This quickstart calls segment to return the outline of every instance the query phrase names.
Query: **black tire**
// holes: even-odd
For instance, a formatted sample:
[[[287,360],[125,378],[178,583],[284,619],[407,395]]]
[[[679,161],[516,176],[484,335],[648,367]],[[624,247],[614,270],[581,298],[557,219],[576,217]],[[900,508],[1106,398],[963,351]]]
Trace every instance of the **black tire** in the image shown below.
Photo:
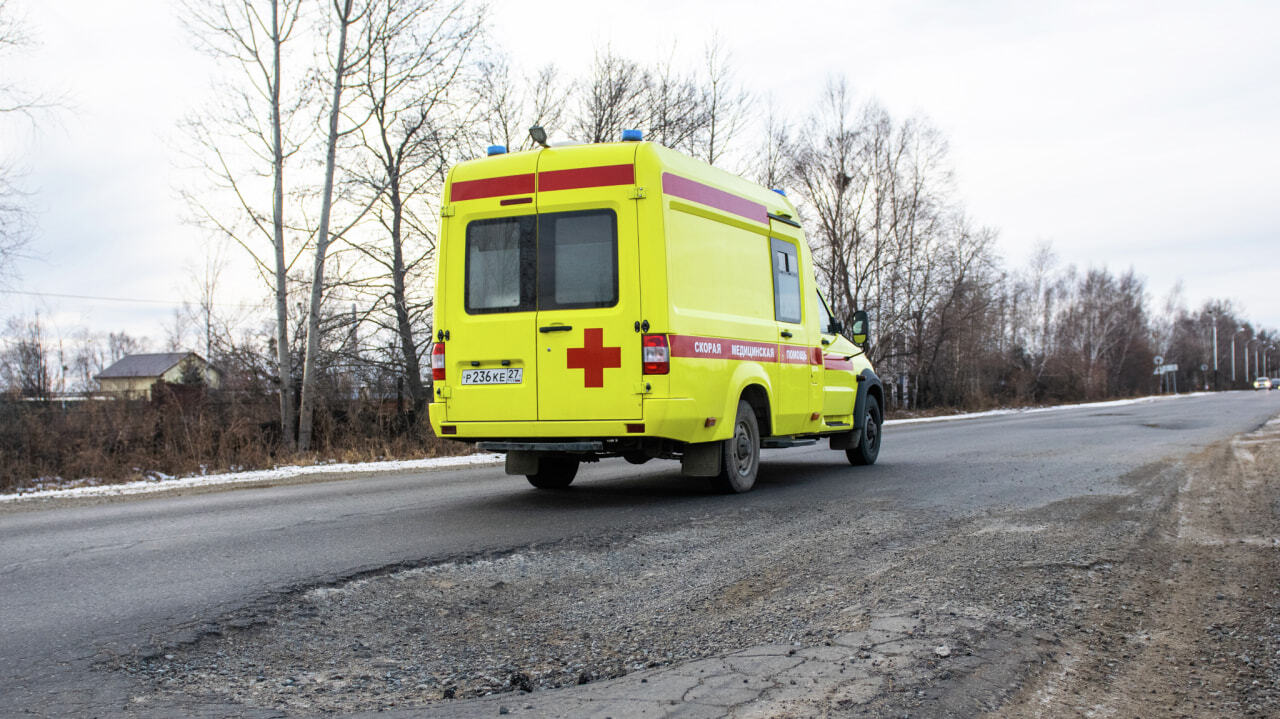
[[[734,426],[734,436],[722,442],[721,457],[721,472],[711,479],[712,486],[716,491],[727,494],[749,492],[754,486],[759,466],[760,441],[758,423],[753,409],[749,403],[742,399],[739,403]]]
[[[856,446],[845,450],[847,458],[851,464],[856,466],[871,465],[876,462],[880,449],[883,418],[879,404],[875,397],[868,394],[866,398],[867,404],[865,425],[861,432]]]
[[[553,456],[540,457],[538,473],[525,475],[531,486],[541,489],[563,489],[569,487],[576,475],[579,465],[579,459],[569,456]]]

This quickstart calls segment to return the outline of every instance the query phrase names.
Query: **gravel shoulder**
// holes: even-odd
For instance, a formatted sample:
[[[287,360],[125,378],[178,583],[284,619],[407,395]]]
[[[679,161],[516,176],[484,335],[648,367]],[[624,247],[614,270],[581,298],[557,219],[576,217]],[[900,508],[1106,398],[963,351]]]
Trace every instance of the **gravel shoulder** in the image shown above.
[[[131,676],[135,689],[129,713],[300,716],[373,711],[414,716],[722,716],[801,717],[843,714],[878,716],[1273,716],[1280,712],[1280,520],[1280,423],[1275,422],[1183,459],[1148,465],[1124,477],[1121,493],[1077,497],[1026,510],[993,509],[958,517],[871,499],[855,506],[758,506],[708,514],[670,531],[584,535],[551,544],[410,569],[375,573],[298,592],[277,605],[229,614],[193,640],[159,642],[136,656],[103,658],[99,670]]]

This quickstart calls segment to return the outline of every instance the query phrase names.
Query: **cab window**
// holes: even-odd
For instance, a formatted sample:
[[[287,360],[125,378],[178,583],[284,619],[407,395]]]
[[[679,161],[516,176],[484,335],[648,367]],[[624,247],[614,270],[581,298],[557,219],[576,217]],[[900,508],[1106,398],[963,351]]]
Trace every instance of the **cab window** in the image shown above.
[[[771,237],[771,245],[773,265],[775,316],[776,320],[782,322],[797,323],[801,322],[801,301],[798,254],[796,246],[789,242]]]

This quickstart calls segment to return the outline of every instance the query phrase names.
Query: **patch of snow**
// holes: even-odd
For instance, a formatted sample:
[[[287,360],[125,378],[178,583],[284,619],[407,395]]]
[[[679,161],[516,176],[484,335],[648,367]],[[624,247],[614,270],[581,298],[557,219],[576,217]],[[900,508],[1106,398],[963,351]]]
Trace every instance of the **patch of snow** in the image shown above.
[[[148,472],[146,480],[117,484],[102,484],[96,479],[75,480],[76,486],[53,489],[45,489],[15,494],[0,494],[0,503],[39,499],[128,495],[166,490],[278,480],[308,475],[348,472],[392,472],[496,464],[504,460],[501,454],[476,454],[470,455],[407,460],[358,463],[329,463],[306,466],[285,466],[272,469],[215,474],[206,474],[181,478],[174,478],[159,472]]]

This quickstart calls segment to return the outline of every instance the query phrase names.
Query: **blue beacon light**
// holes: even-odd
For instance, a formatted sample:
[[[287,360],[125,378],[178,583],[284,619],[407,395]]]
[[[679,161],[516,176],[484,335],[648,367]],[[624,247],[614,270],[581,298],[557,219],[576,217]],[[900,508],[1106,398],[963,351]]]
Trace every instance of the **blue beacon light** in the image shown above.
[[[643,140],[643,132],[638,129],[623,129],[621,138],[623,142],[638,142]]]
[[[507,148],[503,145],[491,145],[487,147],[487,155],[490,156],[506,154]]]

